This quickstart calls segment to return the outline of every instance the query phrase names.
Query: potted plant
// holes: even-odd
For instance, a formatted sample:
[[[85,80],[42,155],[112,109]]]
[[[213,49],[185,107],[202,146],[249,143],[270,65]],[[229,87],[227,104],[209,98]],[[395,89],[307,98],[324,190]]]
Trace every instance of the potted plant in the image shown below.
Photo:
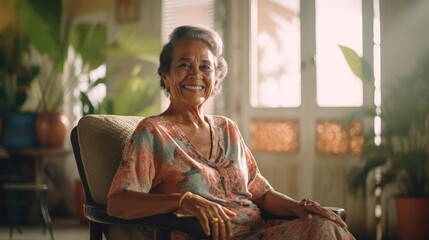
[[[371,179],[371,191],[380,186],[382,190],[389,185],[396,186],[397,190],[395,197],[395,202],[398,224],[399,235],[400,239],[426,239],[429,234],[429,229],[426,224],[429,212],[429,79],[429,55],[421,60],[420,64],[411,74],[399,78],[386,87],[382,96],[381,117],[381,144],[374,144],[374,132],[370,131],[366,133],[361,165],[351,169],[349,177],[350,190],[355,193],[360,190],[366,193],[367,181]],[[365,82],[371,83],[372,77],[370,69],[363,59],[361,58],[351,49],[341,46],[342,51],[353,72]],[[376,182],[372,176],[376,170],[380,172],[381,178]],[[375,110],[366,111],[370,116],[374,118]]]
[[[35,136],[34,123],[36,115],[29,109],[22,107],[26,101],[31,82],[38,73],[38,68],[29,64],[27,50],[29,46],[28,41],[19,31],[19,29],[15,29],[10,25],[0,31],[0,128],[1,144],[7,148],[20,147],[34,147],[38,145],[37,139]]]
[[[32,85],[32,97],[36,99],[39,116],[35,126],[41,147],[62,147],[68,134],[69,126],[68,120],[63,113],[64,98],[78,83],[79,77],[94,69],[106,61],[101,51],[106,45],[106,26],[101,23],[86,23],[71,24],[69,19],[62,15],[62,6],[61,1],[54,0],[38,1],[28,1],[24,0],[17,3],[17,10],[20,16],[20,21],[23,29],[27,35],[33,48],[31,52],[32,61],[37,63],[40,67],[40,74]]]

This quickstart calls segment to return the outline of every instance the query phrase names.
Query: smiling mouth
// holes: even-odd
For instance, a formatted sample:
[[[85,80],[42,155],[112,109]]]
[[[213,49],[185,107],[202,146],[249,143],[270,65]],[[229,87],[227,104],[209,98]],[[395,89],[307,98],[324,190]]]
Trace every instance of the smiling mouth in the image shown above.
[[[193,90],[203,90],[204,88],[204,86],[190,85],[183,85],[182,87],[186,89]]]

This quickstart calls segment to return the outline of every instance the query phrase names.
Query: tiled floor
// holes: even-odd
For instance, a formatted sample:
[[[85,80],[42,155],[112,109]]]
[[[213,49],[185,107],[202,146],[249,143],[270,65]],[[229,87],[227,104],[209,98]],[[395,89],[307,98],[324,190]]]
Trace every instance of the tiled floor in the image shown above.
[[[88,224],[82,223],[76,219],[53,219],[53,233],[55,240],[82,240],[89,239],[89,233]],[[42,224],[32,225],[22,226],[22,235],[15,229],[12,240],[51,240],[48,230],[44,235],[43,232]],[[0,226],[0,240],[9,240],[9,230],[8,226]]]
[[[74,218],[72,219],[53,219],[53,232],[55,240],[84,240],[89,239],[89,231],[87,223],[82,223]],[[12,240],[51,240],[49,233],[47,231],[44,235],[41,222],[40,224],[23,226],[21,227],[22,231],[22,235],[15,229]],[[9,230],[8,226],[0,226],[0,240],[9,240]],[[365,237],[355,236],[357,240],[374,240],[374,237]],[[383,237],[383,240],[398,240],[395,238],[391,238]]]

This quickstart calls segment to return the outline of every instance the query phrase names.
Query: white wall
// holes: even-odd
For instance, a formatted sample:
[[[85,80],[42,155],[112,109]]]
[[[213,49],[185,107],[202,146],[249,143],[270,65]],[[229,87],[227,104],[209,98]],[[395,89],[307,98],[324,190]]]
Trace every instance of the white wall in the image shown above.
[[[388,83],[399,76],[406,74],[413,70],[421,55],[429,52],[429,1],[425,0],[415,0],[411,1],[399,0],[381,0],[381,28],[382,34],[381,38],[382,78],[382,82]]]
[[[381,66],[382,94],[385,89],[383,87],[395,81],[398,77],[412,72],[423,54],[429,55],[429,1],[425,0],[414,0],[410,1],[402,0],[381,0],[381,45]],[[397,232],[396,227],[396,213],[394,207],[394,202],[391,197],[395,193],[395,189],[391,188],[384,192],[383,203],[383,215],[384,235],[392,236],[396,236]]]

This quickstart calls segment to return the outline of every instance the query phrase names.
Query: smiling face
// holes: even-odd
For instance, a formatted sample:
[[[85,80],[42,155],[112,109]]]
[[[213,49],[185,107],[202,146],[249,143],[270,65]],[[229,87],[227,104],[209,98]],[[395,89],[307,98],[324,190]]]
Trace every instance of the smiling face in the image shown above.
[[[213,91],[214,83],[215,66],[214,65],[215,59],[209,47],[203,42],[196,40],[185,40],[178,43],[173,50],[173,55],[169,71],[163,77],[164,83],[170,94],[170,99],[172,103],[181,106],[197,107],[200,106],[209,98]]]

